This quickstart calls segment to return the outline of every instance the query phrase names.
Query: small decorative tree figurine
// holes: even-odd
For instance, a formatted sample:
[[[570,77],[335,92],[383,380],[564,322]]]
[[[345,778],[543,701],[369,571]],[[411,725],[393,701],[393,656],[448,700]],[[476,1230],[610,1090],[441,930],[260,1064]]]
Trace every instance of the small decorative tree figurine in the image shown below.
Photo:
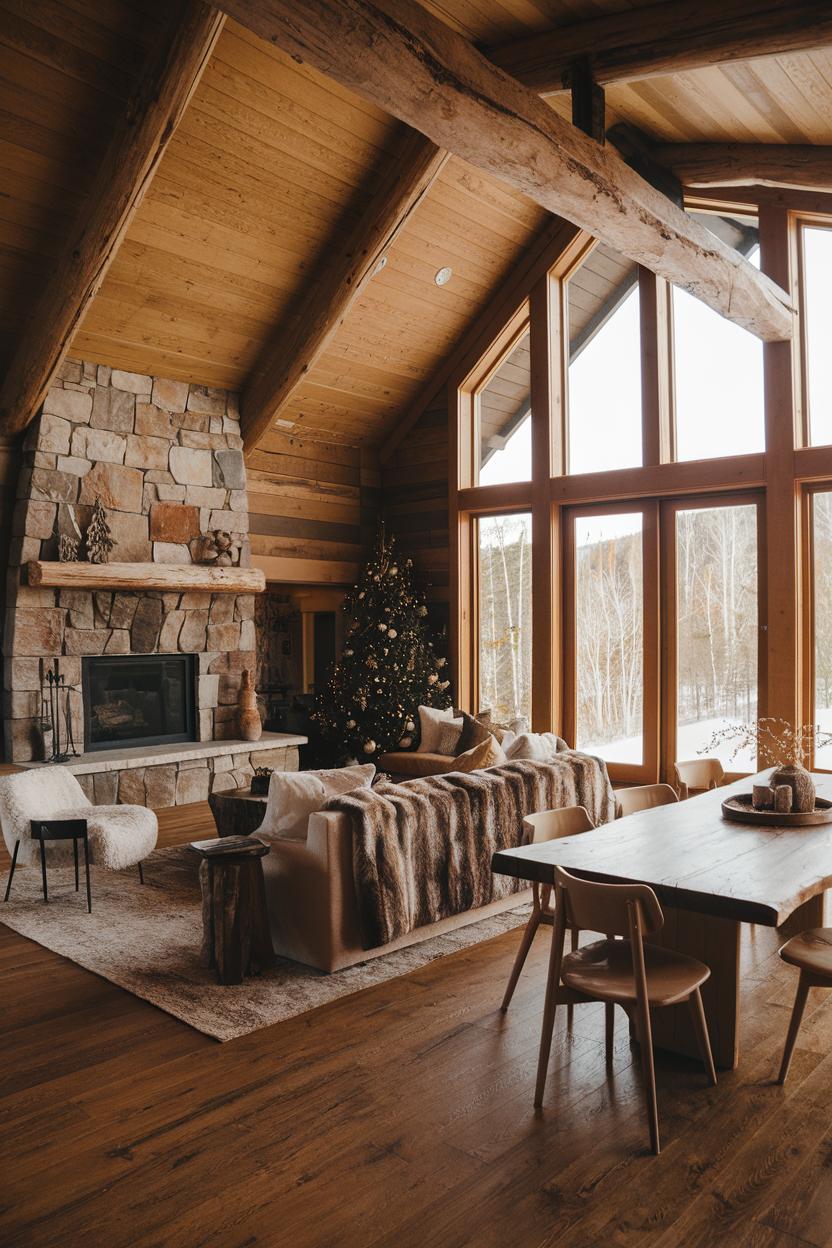
[[[748,748],[754,748],[761,764],[775,768],[768,782],[772,789],[787,785],[792,791],[791,809],[798,812],[812,811],[815,807],[816,792],[811,776],[804,764],[813,757],[816,750],[832,743],[832,734],[824,732],[819,726],[810,724],[795,726],[780,718],[764,717],[750,723],[730,724],[714,733],[700,754],[708,754],[727,742],[736,742],[731,758]]]
[[[413,743],[418,705],[450,706],[449,681],[442,678],[446,660],[435,655],[426,630],[427,606],[413,584],[412,560],[397,558],[394,538],[386,536],[383,527],[379,531],[375,553],[344,602],[348,633],[341,660],[335,667],[325,688],[318,692],[313,718],[339,758],[357,757],[361,761],[370,761],[391,748],[407,748]]]
[[[110,553],[116,543],[112,537],[106,517],[106,512],[99,497],[96,497],[93,507],[91,519],[85,535],[87,561],[92,563],[103,564],[108,562]]]

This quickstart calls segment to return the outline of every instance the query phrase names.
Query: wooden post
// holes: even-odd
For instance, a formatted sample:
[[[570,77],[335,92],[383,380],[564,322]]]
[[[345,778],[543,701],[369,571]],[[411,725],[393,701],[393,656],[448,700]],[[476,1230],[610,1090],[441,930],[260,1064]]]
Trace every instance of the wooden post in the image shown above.
[[[794,725],[802,723],[801,656],[801,630],[799,626],[801,605],[799,489],[794,480],[794,451],[799,410],[796,351],[789,342],[764,344],[766,467],[765,565],[767,569],[766,610],[760,643],[764,653],[765,688],[760,689],[760,714],[781,718]],[[761,269],[786,288],[790,288],[792,238],[789,217],[786,209],[764,205],[760,209]],[[795,329],[794,344],[800,341]]]
[[[556,591],[555,563],[559,561],[559,547],[554,540],[550,480],[553,469],[553,414],[560,411],[561,385],[557,367],[560,335],[559,283],[545,273],[530,291],[530,381],[532,460],[532,694],[532,726],[535,731],[550,731],[559,726],[560,708],[560,672],[554,645],[559,635],[559,595]]]

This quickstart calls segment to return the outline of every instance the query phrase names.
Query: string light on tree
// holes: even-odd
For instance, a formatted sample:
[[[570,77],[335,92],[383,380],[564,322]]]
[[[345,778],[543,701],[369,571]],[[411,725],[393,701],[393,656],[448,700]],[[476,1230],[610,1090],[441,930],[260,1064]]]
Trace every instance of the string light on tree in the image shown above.
[[[439,678],[447,659],[436,656],[426,630],[427,608],[420,593],[414,588],[412,560],[401,560],[395,553],[395,538],[386,536],[382,526],[377,539],[375,553],[345,601],[348,643],[325,688],[317,695],[314,718],[323,736],[342,760],[354,756],[365,762],[388,750],[412,745],[418,705],[422,704],[445,708],[451,703],[448,680]]]

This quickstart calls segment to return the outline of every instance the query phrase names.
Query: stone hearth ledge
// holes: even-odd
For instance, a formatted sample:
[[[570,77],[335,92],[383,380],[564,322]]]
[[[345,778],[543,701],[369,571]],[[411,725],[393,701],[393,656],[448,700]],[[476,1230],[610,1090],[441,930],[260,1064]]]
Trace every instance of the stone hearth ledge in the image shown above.
[[[88,752],[63,764],[69,771],[78,776],[185,762],[196,759],[223,757],[240,754],[256,755],[262,752],[306,745],[309,738],[301,735],[264,732],[259,741],[223,740],[204,742],[186,742],[173,745],[147,746]],[[51,765],[40,761],[31,761],[18,764],[23,769],[33,769]]]

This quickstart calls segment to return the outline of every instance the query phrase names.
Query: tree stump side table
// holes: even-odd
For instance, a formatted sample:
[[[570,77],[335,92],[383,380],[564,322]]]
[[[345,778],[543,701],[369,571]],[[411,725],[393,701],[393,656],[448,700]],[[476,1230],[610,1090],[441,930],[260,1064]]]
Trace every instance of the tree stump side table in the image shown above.
[[[253,838],[240,838],[234,849],[220,851],[203,848],[197,843],[192,846],[202,857],[199,874],[202,893],[203,938],[200,961],[203,966],[216,968],[218,982],[228,985],[241,983],[246,975],[258,973],[274,965],[275,957],[271,940],[261,859],[269,852],[269,846]]]

